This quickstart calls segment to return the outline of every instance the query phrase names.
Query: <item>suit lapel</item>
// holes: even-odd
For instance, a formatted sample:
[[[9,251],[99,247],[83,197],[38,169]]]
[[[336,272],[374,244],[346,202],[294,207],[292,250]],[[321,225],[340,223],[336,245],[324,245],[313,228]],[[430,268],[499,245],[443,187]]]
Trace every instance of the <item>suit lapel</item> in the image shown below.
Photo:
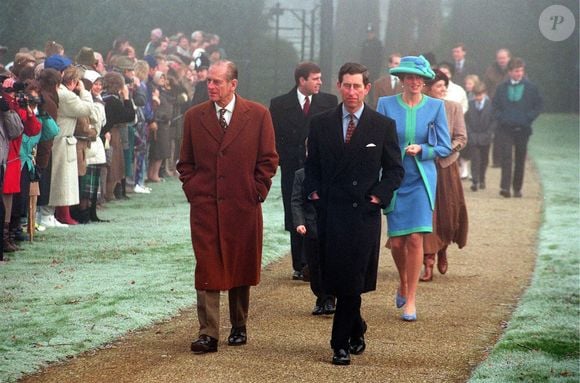
[[[236,100],[233,114],[229,124],[223,136],[223,141],[221,147],[223,149],[233,142],[238,135],[247,125],[249,118],[249,108],[245,100],[240,97],[236,93]]]
[[[211,136],[218,142],[222,142],[224,134],[223,130],[220,126],[216,115],[214,103],[208,100],[207,104],[202,113],[201,119],[201,123],[202,127],[208,131]]]
[[[365,104],[364,109],[357,126],[350,140],[349,144],[344,144],[342,137],[342,124],[341,127],[341,135],[340,140],[343,147],[343,151],[336,169],[336,175],[349,167],[357,163],[360,156],[363,152],[361,149],[365,139],[368,135],[368,131],[370,128],[369,106]]]
[[[303,126],[305,118],[303,114],[302,109],[299,103],[297,93],[297,89],[295,86],[288,94],[287,92],[284,102],[283,107],[285,111],[285,119],[290,123],[297,126]]]

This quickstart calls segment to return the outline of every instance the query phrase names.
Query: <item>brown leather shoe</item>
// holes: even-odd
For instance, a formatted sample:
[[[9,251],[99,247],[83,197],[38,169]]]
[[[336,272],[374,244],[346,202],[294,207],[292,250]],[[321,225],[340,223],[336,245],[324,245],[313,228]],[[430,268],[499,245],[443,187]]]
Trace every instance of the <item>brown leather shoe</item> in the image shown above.
[[[218,340],[205,334],[201,334],[198,339],[191,343],[191,348],[190,346],[192,352],[197,354],[201,354],[213,352],[217,352],[217,348]]]
[[[423,273],[420,277],[419,280],[423,282],[428,282],[432,281],[433,277],[433,269],[435,261],[435,254],[425,254],[424,257],[424,262],[423,260],[424,268]]]
[[[448,264],[446,250],[440,250],[437,254],[437,266],[438,270],[441,274],[445,274],[447,272],[448,268]]]

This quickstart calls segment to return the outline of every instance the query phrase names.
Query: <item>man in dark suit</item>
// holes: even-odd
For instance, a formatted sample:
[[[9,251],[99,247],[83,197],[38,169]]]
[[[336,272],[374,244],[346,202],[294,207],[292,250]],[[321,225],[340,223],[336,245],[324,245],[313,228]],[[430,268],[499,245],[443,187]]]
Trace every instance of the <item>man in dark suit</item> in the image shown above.
[[[452,54],[455,65],[454,70],[454,77],[453,79],[455,83],[462,87],[465,87],[464,81],[465,77],[469,74],[477,74],[479,73],[475,65],[470,61],[466,59],[466,51],[464,43],[457,43],[452,49]]]
[[[496,138],[500,145],[499,149],[501,162],[501,168],[500,195],[507,198],[511,197],[510,185],[513,189],[513,196],[517,198],[523,197],[521,190],[523,183],[528,140],[532,133],[532,124],[542,110],[543,102],[537,86],[525,77],[525,61],[520,58],[512,58],[508,64],[508,71],[509,79],[498,86],[492,102],[494,113],[497,123]],[[512,175],[512,162],[513,164],[513,178]]]
[[[296,67],[294,75],[295,79],[295,85],[288,93],[272,99],[270,105],[270,110],[275,130],[277,151],[280,157],[281,177],[281,187],[285,217],[285,230],[290,232],[292,264],[293,268],[293,279],[303,279],[303,269],[306,263],[302,250],[303,237],[296,232],[292,221],[291,202],[291,197],[295,173],[298,169],[303,167],[305,156],[305,140],[308,135],[308,121],[313,115],[334,107],[338,104],[337,97],[320,91],[321,83],[321,69],[317,64],[310,62],[302,62]]]
[[[308,156],[305,163],[304,191],[306,196],[315,206],[317,211],[321,266],[323,283],[327,293],[335,295],[337,299],[332,331],[331,346],[334,352],[332,363],[339,365],[350,365],[350,354],[360,355],[366,347],[364,336],[367,326],[360,313],[362,293],[375,290],[376,286],[381,230],[381,209],[388,206],[404,175],[395,124],[393,120],[381,115],[363,102],[371,87],[366,66],[356,63],[346,63],[340,68],[337,85],[343,101],[338,107],[313,117],[308,142]]]

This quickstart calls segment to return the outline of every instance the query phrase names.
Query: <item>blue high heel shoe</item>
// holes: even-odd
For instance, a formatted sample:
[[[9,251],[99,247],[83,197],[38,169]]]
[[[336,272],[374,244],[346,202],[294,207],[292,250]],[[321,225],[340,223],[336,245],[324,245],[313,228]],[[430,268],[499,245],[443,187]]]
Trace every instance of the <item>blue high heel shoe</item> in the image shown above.
[[[413,322],[417,320],[417,318],[416,311],[415,313],[409,314],[407,314],[403,313],[401,317],[402,320],[408,322]]]
[[[396,302],[396,307],[399,308],[403,307],[406,303],[406,298],[400,295],[399,291],[398,289],[396,293],[396,297],[395,304]]]

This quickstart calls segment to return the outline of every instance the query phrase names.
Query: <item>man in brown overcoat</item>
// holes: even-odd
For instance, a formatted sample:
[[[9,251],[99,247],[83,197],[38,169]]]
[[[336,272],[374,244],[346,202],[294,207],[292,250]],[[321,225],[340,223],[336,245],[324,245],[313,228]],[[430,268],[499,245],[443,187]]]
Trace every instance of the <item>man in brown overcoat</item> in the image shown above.
[[[196,260],[195,277],[195,286],[197,293],[197,310],[200,327],[198,339],[191,344],[191,350],[195,353],[217,352],[219,333],[219,299],[221,290],[228,290],[230,318],[232,328],[228,341],[229,345],[243,345],[247,342],[246,323],[248,314],[250,286],[258,285],[260,279],[263,227],[261,204],[267,196],[278,162],[271,116],[264,106],[242,98],[235,93],[237,85],[237,69],[234,63],[229,61],[218,61],[209,68],[207,81],[209,100],[190,109],[185,114],[183,139],[179,161],[177,167],[190,208],[190,222],[192,242]]]

